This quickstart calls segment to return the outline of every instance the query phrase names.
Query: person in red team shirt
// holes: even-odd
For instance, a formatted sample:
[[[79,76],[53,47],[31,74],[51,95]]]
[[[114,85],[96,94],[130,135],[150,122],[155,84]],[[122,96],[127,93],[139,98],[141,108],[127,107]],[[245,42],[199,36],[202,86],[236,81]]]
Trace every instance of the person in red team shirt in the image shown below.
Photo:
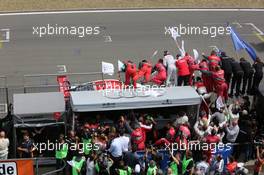
[[[217,97],[221,96],[222,98],[223,99],[227,101],[228,99],[228,86],[226,82],[225,83],[224,72],[220,67],[221,66],[216,66],[215,69],[215,71],[203,71],[201,72],[206,73],[212,77],[214,86],[217,94]]]
[[[209,150],[205,150],[206,155],[207,154],[209,164],[211,161],[213,151],[215,151],[216,147],[216,143],[217,145],[220,141],[220,137],[216,135],[217,133],[216,129],[212,129],[211,134],[207,135],[204,139],[203,141],[208,144],[209,148],[210,148]]]
[[[237,168],[238,162],[233,158],[235,157],[230,156],[229,159],[229,161],[226,166],[226,170],[228,174],[233,175],[234,175]]]
[[[209,67],[210,71],[214,71],[215,67],[219,65],[220,65],[221,59],[218,57],[216,52],[214,51],[212,51],[210,56],[208,56],[208,57],[203,54],[203,57],[209,61]]]
[[[193,86],[191,85],[193,85],[194,72],[197,70],[199,70],[199,66],[196,62],[194,58],[192,57],[187,53],[186,53],[184,58],[182,59],[186,59],[187,62],[189,67],[190,74],[189,81],[189,85]]]
[[[151,130],[153,126],[154,121],[153,119],[149,120],[144,120],[143,117],[140,117],[138,123],[137,121],[134,127],[134,130],[132,130],[131,135],[131,141],[132,145],[136,145],[137,146],[137,150],[144,150],[145,148],[146,137],[146,132],[152,131]]]
[[[212,77],[211,77],[204,73],[202,73],[202,77],[201,77],[206,88],[208,93],[209,93],[213,91],[213,84]],[[206,59],[203,59],[199,64],[200,70],[207,71],[209,71],[209,67],[208,63]]]
[[[129,60],[130,61],[124,62],[124,63],[126,67],[125,70],[125,85],[128,86],[130,85],[130,81],[132,78],[134,88],[136,88],[137,80],[137,69],[136,64]]]
[[[152,82],[153,82],[158,85],[160,85],[164,84],[165,80],[166,82],[167,74],[166,69],[164,65],[163,64],[163,60],[161,59],[159,59],[157,64],[155,66],[155,71],[156,69],[158,73],[152,78]]]
[[[143,83],[147,83],[151,80],[152,66],[150,62],[146,60],[143,60],[140,64],[139,68],[138,77],[137,79],[140,79],[144,77],[144,79]]]
[[[215,71],[216,72],[213,72],[212,76],[215,88],[216,88],[216,92],[218,97],[221,96],[222,98],[223,99],[227,101],[228,99],[228,86],[225,80],[224,75],[224,70],[221,69],[220,66],[216,66]]]
[[[189,85],[190,72],[188,63],[187,62],[187,58],[181,58],[176,61],[176,66],[178,69],[178,86],[182,86],[183,82],[185,87],[186,86]],[[179,57],[178,55],[177,58]]]
[[[259,175],[262,169],[262,167],[264,164],[264,150],[261,149],[261,151],[258,145],[256,148],[257,154],[256,152],[257,158],[257,159],[255,163],[254,174],[255,175]]]

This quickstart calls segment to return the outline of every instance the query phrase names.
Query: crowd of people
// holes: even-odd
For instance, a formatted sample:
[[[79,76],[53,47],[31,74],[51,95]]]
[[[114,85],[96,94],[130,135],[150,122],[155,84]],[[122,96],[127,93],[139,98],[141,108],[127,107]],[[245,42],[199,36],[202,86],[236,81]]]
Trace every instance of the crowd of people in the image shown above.
[[[138,83],[146,84],[153,83],[157,85],[176,86],[188,85],[194,86],[199,94],[205,97],[201,107],[198,120],[194,123],[190,124],[190,117],[183,111],[178,111],[175,118],[167,122],[163,129],[158,129],[158,120],[150,113],[133,113],[121,116],[113,125],[103,125],[99,121],[81,123],[76,132],[71,131],[66,139],[62,134],[60,138],[62,144],[78,144],[82,143],[83,153],[66,149],[61,149],[58,154],[58,168],[63,160],[68,161],[65,173],[94,175],[99,174],[123,175],[138,174],[154,175],[158,174],[179,175],[187,175],[194,174],[199,175],[220,174],[249,174],[248,170],[238,161],[245,162],[256,158],[254,174],[259,174],[264,161],[263,139],[259,137],[262,131],[262,119],[256,116],[256,111],[251,106],[250,97],[244,94],[251,95],[258,93],[258,87],[263,75],[262,69],[263,64],[258,57],[252,66],[244,57],[238,61],[227,56],[224,52],[218,53],[213,51],[210,56],[203,55],[203,59],[198,62],[187,53],[183,56],[177,55],[176,59],[166,50],[163,59],[159,59],[154,68],[149,61],[143,60],[138,67],[130,60],[125,62],[125,85],[132,85],[136,88]],[[174,146],[190,145],[190,143],[206,144],[210,145],[208,149],[204,148],[194,149],[187,146],[182,149]],[[223,151],[231,150],[226,158],[223,153],[217,152],[219,145],[224,145]],[[224,105],[216,104],[220,96]],[[217,97],[211,97],[209,93],[215,93]],[[90,145],[89,149],[84,145]],[[233,98],[234,95],[240,98]]]
[[[175,111],[175,117],[169,120],[162,128],[158,127],[159,123],[158,117],[152,113],[128,111],[111,124],[104,124],[98,116],[92,121],[77,122],[74,130],[69,131],[67,136],[60,134],[58,141],[60,146],[55,152],[57,169],[64,167],[62,174],[83,175],[139,175],[143,174],[150,175],[164,174],[171,175],[221,175],[248,174],[249,170],[245,168],[242,162],[246,162],[255,159],[254,174],[259,174],[264,163],[264,138],[261,138],[263,119],[257,115],[251,101],[251,95],[258,94],[258,88],[263,76],[262,69],[264,65],[258,57],[252,66],[244,57],[239,60],[228,57],[225,52],[212,51],[210,56],[203,55],[202,61],[196,60],[187,53],[182,56],[177,54],[176,59],[168,51],[164,51],[164,57],[153,66],[150,61],[144,60],[138,66],[130,60],[125,61],[125,85],[132,85],[136,88],[138,83],[146,84],[151,83],[158,85],[173,86],[193,86],[203,98],[203,103],[200,108],[198,120],[191,124],[191,120],[196,116],[188,116],[186,111]],[[20,157],[33,157],[34,147],[29,133],[24,133],[22,142],[17,148]],[[0,132],[0,158],[5,158],[9,142],[5,139],[5,133]],[[205,146],[196,148],[190,147],[191,143]],[[227,157],[222,153],[230,151]],[[219,99],[223,102],[219,106]],[[223,152],[219,151],[221,146]]]
[[[92,122],[87,122],[78,125],[78,129],[76,131],[70,131],[68,137],[60,136],[59,140],[62,145],[61,149],[56,151],[57,164],[57,168],[62,167],[63,161],[68,163],[63,173],[94,175],[109,174],[117,175],[142,174],[152,175],[161,174],[176,175],[180,174],[187,175],[194,174],[198,175],[221,174],[248,174],[248,170],[239,162],[246,162],[250,160],[256,159],[255,174],[259,173],[264,162],[263,138],[259,138],[261,127],[256,123],[257,119],[253,112],[249,108],[249,101],[246,96],[242,101],[230,104],[230,106],[217,109],[212,105],[209,116],[205,111],[200,111],[199,118],[194,125],[190,124],[189,116],[183,111],[179,111],[175,120],[168,121],[163,128],[158,129],[158,120],[153,119],[157,117],[149,113],[129,113],[125,116],[120,116],[118,120],[112,125],[102,124],[99,119]],[[233,153],[228,155],[228,162],[225,162],[226,157],[222,153],[217,151],[216,146],[219,150],[222,144],[223,151],[227,151],[229,146]],[[184,147],[180,149],[174,146],[189,145],[191,143],[202,145],[206,144],[210,146],[197,148],[189,147]],[[81,145],[78,150],[73,150],[66,147],[66,145],[75,145]]]
[[[125,64],[125,85],[130,85],[132,79],[133,86],[136,87],[138,82],[145,84],[151,82],[157,85],[176,86],[188,85],[193,86],[195,81],[194,80],[195,72],[200,72],[202,80],[208,92],[215,91],[218,96],[222,96],[224,99],[228,99],[228,90],[230,90],[230,97],[242,95],[246,94],[251,95],[255,94],[258,90],[259,85],[263,77],[263,63],[258,57],[252,65],[244,58],[240,58],[239,61],[233,58],[227,56],[225,52],[220,52],[212,51],[210,56],[205,56],[203,53],[203,59],[198,61],[187,53],[184,56],[176,55],[176,60],[168,51],[164,51],[164,58],[158,60],[158,62],[153,66],[151,62],[147,60],[140,61],[138,68],[136,64],[129,60],[124,62]]]

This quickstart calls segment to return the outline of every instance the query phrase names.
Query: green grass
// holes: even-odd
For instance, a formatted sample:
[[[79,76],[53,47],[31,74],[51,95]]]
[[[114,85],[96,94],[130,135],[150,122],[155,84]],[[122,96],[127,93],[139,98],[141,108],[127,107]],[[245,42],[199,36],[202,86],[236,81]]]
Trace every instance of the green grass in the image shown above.
[[[46,10],[55,10],[76,9],[101,8],[264,8],[264,0],[0,0],[0,11],[23,11]]]

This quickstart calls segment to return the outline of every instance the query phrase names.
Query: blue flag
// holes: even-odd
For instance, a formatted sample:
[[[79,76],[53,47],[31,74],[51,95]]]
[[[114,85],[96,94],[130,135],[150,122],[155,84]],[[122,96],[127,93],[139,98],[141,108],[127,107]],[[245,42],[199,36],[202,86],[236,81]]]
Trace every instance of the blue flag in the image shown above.
[[[240,37],[235,31],[232,27],[230,27],[231,29],[231,38],[233,42],[235,50],[235,51],[239,51],[245,49],[252,59],[255,61],[257,57],[257,55],[255,51],[252,46],[251,46]]]
[[[244,41],[240,38],[240,36],[236,33],[232,27],[230,27],[231,29],[231,37],[234,45],[235,51],[239,51],[245,49]]]
[[[255,51],[248,43],[244,42],[245,48],[245,49],[253,60],[255,61],[257,57],[257,55]]]

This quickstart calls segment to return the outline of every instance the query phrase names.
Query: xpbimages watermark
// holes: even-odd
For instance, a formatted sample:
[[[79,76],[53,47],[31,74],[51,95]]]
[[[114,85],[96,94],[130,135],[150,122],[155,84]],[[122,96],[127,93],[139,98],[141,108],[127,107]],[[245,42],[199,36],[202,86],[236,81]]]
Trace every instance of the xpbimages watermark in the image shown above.
[[[170,26],[166,26],[164,27],[165,31],[165,35],[171,35],[171,31],[172,27],[179,35],[208,35],[213,38],[217,37],[218,36],[230,35],[231,33],[231,27],[227,26],[228,27],[220,26],[193,26],[189,24],[185,25],[179,24],[180,25]]]
[[[48,140],[47,142],[37,143],[33,143],[33,145],[34,149],[38,151],[40,153],[42,153],[46,151],[53,151],[60,150],[64,147],[63,146],[64,143],[55,142],[51,142]],[[83,152],[84,154],[84,150],[91,150],[98,151],[100,148],[100,144],[94,143],[90,143],[86,144],[82,143],[75,144],[77,143],[66,143],[68,150],[75,151],[77,151],[82,154]]]
[[[180,151],[184,151],[188,150],[195,151],[201,150],[202,151],[212,151],[210,152],[215,153],[218,151],[228,151],[232,149],[232,144],[230,143],[225,144],[223,143],[209,143],[197,141],[191,141],[186,144],[186,143],[181,141],[178,143],[174,142],[176,143],[165,144],[166,147],[165,150],[170,150],[172,153]]]
[[[49,24],[41,26],[33,26],[32,29],[32,34],[41,38],[44,37],[59,35],[66,36],[70,36],[82,38],[88,36],[95,35],[99,35],[100,33],[100,27],[98,26],[64,26],[56,24],[55,25]]]
[[[107,84],[106,82],[106,85],[99,86],[99,88],[103,96],[111,98],[122,98],[141,97],[148,97],[146,96],[158,97],[163,95],[166,93],[166,89],[165,85],[158,86],[156,85],[145,85],[137,87],[135,87],[132,85],[126,85],[126,86],[118,84],[119,83],[111,83]]]

